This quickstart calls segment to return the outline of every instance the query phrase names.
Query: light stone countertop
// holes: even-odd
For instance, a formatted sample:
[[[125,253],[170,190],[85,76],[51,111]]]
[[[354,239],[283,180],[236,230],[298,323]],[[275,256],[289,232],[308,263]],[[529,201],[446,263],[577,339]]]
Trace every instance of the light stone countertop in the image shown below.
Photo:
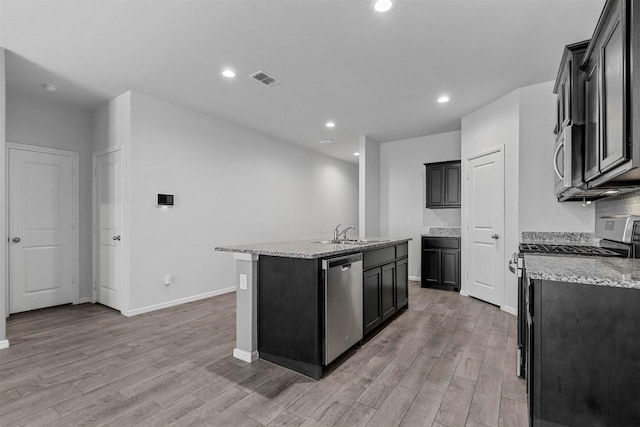
[[[461,237],[461,227],[430,227],[429,232],[421,235],[421,236],[426,237]]]
[[[324,257],[358,252],[395,245],[401,243],[408,242],[412,238],[396,239],[375,239],[371,238],[366,240],[379,240],[370,243],[350,244],[342,244],[320,243],[323,239],[266,243],[215,247],[216,251],[240,253],[247,253],[261,255],[308,259],[326,258]]]
[[[525,254],[524,258],[528,279],[535,279],[577,283],[601,286],[640,289],[640,259],[608,257],[592,257]]]

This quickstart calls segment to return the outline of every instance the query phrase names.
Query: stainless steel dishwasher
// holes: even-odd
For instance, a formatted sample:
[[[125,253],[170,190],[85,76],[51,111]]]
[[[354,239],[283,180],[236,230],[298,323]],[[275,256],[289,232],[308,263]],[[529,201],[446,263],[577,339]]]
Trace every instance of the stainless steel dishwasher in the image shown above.
[[[322,260],[324,283],[325,308],[324,313],[324,353],[323,364],[327,365],[356,343],[363,338],[363,278],[362,253]]]

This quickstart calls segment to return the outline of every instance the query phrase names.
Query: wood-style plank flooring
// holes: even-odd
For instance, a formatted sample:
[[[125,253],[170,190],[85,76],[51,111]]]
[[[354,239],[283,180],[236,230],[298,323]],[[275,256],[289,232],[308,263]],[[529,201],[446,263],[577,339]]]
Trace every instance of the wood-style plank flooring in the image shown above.
[[[124,426],[140,425],[219,426],[357,426],[510,427],[527,425],[525,383],[515,376],[516,318],[491,305],[447,291],[420,288],[418,282],[410,282],[410,307],[362,346],[339,358],[322,380],[316,381],[261,360],[248,365],[231,357],[235,339],[235,293],[128,318],[100,305],[63,306],[9,316],[7,327],[10,348],[0,351],[0,426],[72,426],[91,425]]]

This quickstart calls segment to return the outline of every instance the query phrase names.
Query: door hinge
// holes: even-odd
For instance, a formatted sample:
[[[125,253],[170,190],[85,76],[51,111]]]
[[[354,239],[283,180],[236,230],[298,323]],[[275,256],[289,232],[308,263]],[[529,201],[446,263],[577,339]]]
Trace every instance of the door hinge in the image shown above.
[[[76,170],[74,169],[72,169],[72,176],[75,177],[76,175]]]
[[[468,171],[466,174],[466,180],[469,181],[470,179],[470,175]]]

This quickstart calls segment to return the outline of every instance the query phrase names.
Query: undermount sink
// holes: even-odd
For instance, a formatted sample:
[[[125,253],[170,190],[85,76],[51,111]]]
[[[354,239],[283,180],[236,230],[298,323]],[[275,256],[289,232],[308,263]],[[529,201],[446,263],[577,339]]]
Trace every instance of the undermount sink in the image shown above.
[[[347,239],[343,239],[341,240],[326,240],[313,242],[313,243],[328,244],[354,245],[361,245],[368,244],[386,242],[390,240],[370,239],[353,240]]]

